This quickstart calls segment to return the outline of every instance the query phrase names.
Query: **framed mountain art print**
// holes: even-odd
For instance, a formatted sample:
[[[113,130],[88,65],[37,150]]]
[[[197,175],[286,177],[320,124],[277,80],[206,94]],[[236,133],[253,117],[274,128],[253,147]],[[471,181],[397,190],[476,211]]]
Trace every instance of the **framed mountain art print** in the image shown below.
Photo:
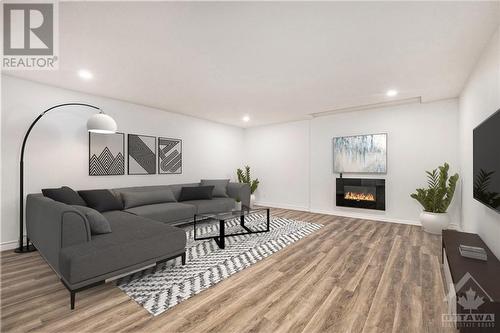
[[[124,133],[102,134],[89,132],[89,176],[96,176],[119,175],[125,175],[125,169],[124,156],[125,144]]]

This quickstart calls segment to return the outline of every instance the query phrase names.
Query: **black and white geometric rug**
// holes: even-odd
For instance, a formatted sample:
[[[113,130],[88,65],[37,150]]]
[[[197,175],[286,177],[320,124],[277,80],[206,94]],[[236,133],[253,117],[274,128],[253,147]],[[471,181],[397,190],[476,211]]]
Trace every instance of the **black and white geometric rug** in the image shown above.
[[[165,263],[120,279],[117,284],[119,288],[153,315],[158,315],[170,308],[265,258],[321,228],[321,224],[303,222],[284,218],[272,217],[269,232],[229,237],[225,241],[225,249],[219,249],[214,240],[194,241],[193,236],[193,225],[185,227],[187,235],[186,256],[186,265],[182,266],[180,257]],[[266,225],[266,217],[260,213],[246,218],[246,225],[253,230],[264,230]],[[197,228],[197,237],[215,235],[218,231],[218,223],[208,223]],[[244,232],[239,225],[239,220],[226,221],[226,233]]]

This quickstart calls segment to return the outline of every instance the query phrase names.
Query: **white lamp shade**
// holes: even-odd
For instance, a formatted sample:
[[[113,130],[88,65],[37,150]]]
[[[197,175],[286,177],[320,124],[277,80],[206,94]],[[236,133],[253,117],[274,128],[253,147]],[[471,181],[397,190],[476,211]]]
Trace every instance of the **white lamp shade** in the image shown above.
[[[108,115],[103,113],[99,113],[93,115],[87,122],[87,128],[89,132],[108,134],[115,133],[117,129],[117,125],[114,119]]]

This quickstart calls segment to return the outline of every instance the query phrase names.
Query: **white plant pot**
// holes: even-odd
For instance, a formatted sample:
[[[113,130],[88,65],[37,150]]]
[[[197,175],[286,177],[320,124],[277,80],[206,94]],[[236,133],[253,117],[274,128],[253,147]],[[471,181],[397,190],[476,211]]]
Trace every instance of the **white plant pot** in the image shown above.
[[[241,211],[242,209],[242,205],[241,201],[239,202],[235,202],[235,210],[237,211]]]
[[[433,213],[424,211],[420,215],[420,221],[425,232],[433,234],[442,235],[442,230],[447,229],[450,223],[450,218],[448,213]]]
[[[250,208],[254,208],[255,198],[255,194],[251,194],[250,199]]]

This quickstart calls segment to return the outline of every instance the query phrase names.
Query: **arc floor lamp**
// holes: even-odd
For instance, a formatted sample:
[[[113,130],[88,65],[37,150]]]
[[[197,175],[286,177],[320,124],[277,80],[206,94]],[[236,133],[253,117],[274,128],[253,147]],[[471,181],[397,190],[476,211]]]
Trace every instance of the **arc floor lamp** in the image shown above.
[[[108,134],[115,133],[117,129],[117,125],[113,118],[103,112],[99,107],[84,103],[65,103],[50,107],[39,115],[32,123],[28,129],[24,137],[21,149],[20,160],[20,176],[19,180],[20,188],[20,205],[19,228],[19,245],[15,252],[18,253],[23,253],[35,251],[37,249],[30,242],[29,238],[26,239],[26,245],[24,245],[24,154],[26,143],[30,133],[37,122],[47,113],[55,109],[71,106],[80,106],[99,111],[98,113],[91,116],[87,122],[87,128],[89,132]]]

